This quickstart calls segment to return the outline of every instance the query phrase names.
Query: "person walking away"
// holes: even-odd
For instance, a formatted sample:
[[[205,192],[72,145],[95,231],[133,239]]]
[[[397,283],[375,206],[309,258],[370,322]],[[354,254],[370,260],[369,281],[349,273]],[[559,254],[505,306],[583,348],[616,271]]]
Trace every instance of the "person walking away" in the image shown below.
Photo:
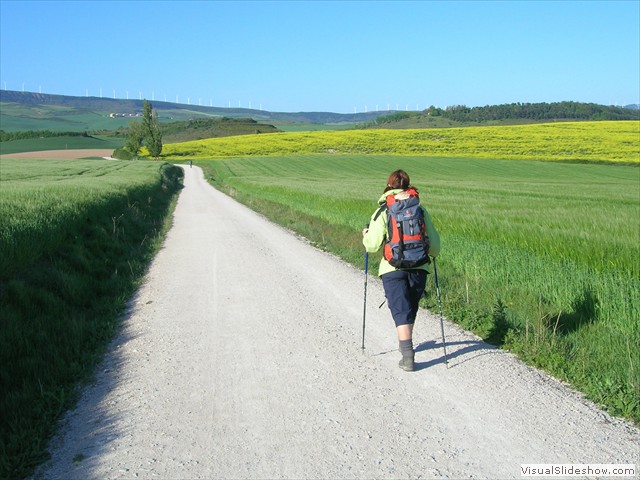
[[[382,281],[389,309],[395,324],[399,343],[399,349],[402,356],[398,366],[405,371],[413,371],[415,354],[413,344],[413,329],[420,299],[425,291],[427,274],[431,272],[429,257],[436,257],[440,251],[440,238],[427,211],[419,201],[417,189],[411,185],[409,176],[404,170],[396,170],[389,175],[386,187],[378,202],[380,207],[372,214],[369,225],[363,231],[363,244],[366,251],[372,253],[384,248],[384,254],[379,266],[378,273]],[[420,217],[424,225],[423,235],[405,231],[409,228],[413,229],[413,224],[406,223],[407,217]],[[401,211],[398,214],[398,204]]]

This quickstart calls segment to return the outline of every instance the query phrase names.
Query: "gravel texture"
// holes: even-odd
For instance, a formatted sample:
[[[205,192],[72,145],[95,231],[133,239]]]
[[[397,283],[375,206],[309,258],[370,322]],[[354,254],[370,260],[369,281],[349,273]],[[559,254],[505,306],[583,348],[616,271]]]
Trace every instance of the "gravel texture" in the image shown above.
[[[185,188],[180,194],[173,225],[125,319],[121,334],[115,339],[91,386],[86,388],[76,409],[68,413],[50,447],[52,459],[38,470],[35,478],[62,479],[153,478],[167,479],[288,478],[521,478],[520,464],[543,463],[640,464],[640,430],[605,413],[571,389],[446,321],[449,368],[444,365],[438,316],[421,309],[415,330],[417,372],[400,371],[394,325],[386,306],[377,309],[384,297],[380,280],[369,277],[365,351],[361,351],[364,273],[313,247],[295,235],[275,225],[207,185],[200,168],[185,168]]]

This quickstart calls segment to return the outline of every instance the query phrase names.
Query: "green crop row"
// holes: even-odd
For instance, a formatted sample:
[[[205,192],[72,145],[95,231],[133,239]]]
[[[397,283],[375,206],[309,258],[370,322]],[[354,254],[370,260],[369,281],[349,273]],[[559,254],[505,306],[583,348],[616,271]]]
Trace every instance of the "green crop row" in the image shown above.
[[[0,478],[24,478],[44,457],[48,439],[53,432],[58,418],[74,402],[77,382],[89,376],[117,329],[119,317],[139,282],[165,230],[165,222],[182,170],[174,166],[152,162],[127,162],[96,160],[19,160],[1,159],[0,164],[0,410]]]
[[[291,132],[202,140],[164,146],[163,157],[190,159],[223,158],[254,155],[289,155],[325,153],[356,154],[420,155],[453,157],[546,160],[585,162],[592,161],[631,163],[640,163],[640,122],[635,121],[579,122],[527,125],[395,130],[367,130]]]
[[[213,183],[244,202],[361,268],[363,251],[359,233],[375,208],[388,174],[399,167],[408,171],[441,235],[443,248],[439,262],[445,315],[490,341],[518,353],[524,359],[569,382],[617,414],[640,421],[640,277],[640,247],[637,240],[640,229],[640,187],[638,167],[544,162],[358,155],[303,155],[200,161]]]

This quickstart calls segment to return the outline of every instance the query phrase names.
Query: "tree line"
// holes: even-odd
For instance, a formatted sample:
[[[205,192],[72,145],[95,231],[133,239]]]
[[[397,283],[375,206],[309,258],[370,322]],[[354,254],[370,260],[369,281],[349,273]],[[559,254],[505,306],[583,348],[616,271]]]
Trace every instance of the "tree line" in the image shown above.
[[[519,119],[534,120],[550,120],[557,119],[580,120],[640,120],[640,111],[619,107],[567,101],[568,102],[544,103],[517,103],[478,107],[468,107],[464,105],[451,106],[444,109],[431,106],[422,113],[432,116],[439,116],[460,122],[478,122]]]
[[[379,125],[393,123],[408,119],[417,119],[427,117],[438,117],[464,124],[503,121],[516,120],[530,121],[573,120],[595,121],[606,120],[640,120],[640,110],[628,108],[567,101],[568,102],[544,103],[517,103],[477,107],[470,107],[463,105],[450,106],[443,109],[438,107],[432,106],[420,112],[402,111],[379,117],[370,123],[370,125]]]
[[[56,132],[48,130],[40,130],[36,131],[32,130],[27,131],[5,132],[4,130],[0,130],[0,142],[19,140],[42,138],[46,138],[67,136],[90,137],[89,132]]]

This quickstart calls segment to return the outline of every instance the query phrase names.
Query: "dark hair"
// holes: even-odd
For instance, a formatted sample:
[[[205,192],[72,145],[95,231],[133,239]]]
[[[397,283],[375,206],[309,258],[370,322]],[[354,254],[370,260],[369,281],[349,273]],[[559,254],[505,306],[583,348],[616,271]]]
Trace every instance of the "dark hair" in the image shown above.
[[[405,190],[411,187],[410,182],[410,178],[408,174],[403,170],[400,169],[395,171],[390,174],[387,181],[387,185],[384,192],[394,189],[401,189]]]

